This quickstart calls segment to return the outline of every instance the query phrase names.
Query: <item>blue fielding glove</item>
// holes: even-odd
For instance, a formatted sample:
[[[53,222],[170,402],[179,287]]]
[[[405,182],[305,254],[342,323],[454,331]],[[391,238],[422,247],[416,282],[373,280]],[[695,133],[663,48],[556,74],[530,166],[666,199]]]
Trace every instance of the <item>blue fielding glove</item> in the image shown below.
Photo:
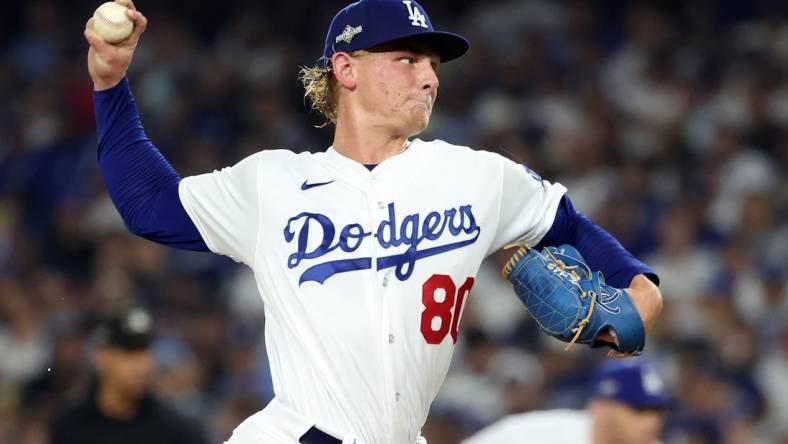
[[[515,292],[527,308],[530,314],[545,333],[569,343],[567,349],[576,342],[596,347],[609,346],[619,352],[635,355],[642,353],[645,341],[645,333],[643,323],[627,291],[606,285],[602,273],[591,271],[578,251],[569,244],[558,247],[547,247],[540,252],[522,245],[504,268],[502,273],[514,286]],[[596,338],[608,328],[616,339],[615,344],[600,341]]]

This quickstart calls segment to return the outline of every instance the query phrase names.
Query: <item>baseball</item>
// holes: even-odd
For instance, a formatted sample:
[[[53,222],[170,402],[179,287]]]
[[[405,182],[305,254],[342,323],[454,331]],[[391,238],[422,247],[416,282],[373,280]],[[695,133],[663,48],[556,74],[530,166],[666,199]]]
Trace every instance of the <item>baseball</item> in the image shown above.
[[[114,2],[106,2],[96,9],[93,16],[93,31],[108,43],[116,43],[125,39],[131,34],[133,27],[133,22],[127,17],[126,13],[127,7]]]

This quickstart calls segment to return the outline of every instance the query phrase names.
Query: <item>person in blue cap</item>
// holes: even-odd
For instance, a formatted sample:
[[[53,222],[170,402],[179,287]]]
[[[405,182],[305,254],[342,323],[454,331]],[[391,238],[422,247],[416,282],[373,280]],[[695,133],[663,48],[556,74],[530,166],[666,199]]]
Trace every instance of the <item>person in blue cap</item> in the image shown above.
[[[626,290],[637,306],[630,319],[649,327],[662,307],[655,274],[603,230],[573,209],[562,185],[543,180],[537,173],[496,153],[416,138],[428,125],[439,87],[438,67],[464,54],[470,46],[462,36],[435,29],[425,9],[414,0],[359,0],[337,12],[326,35],[324,50],[316,65],[301,72],[307,97],[334,127],[334,143],[323,152],[265,149],[231,167],[182,180],[145,134],[125,73],[147,21],[130,0],[115,0],[126,7],[135,27],[129,39],[111,45],[96,35],[89,20],[84,34],[89,43],[88,70],[93,81],[100,166],[109,194],[131,232],[167,246],[226,255],[252,268],[265,311],[265,333],[275,397],[265,408],[239,424],[228,443],[379,444],[422,444],[421,428],[449,368],[464,306],[482,261],[507,244],[575,245],[594,270],[602,270],[608,284]]]
[[[609,360],[592,375],[589,400],[585,409],[581,411],[563,409],[533,412],[511,415],[484,429],[462,443],[464,444],[534,443],[545,444],[654,444],[659,442],[665,411],[670,402],[663,380],[653,365],[644,359]]]

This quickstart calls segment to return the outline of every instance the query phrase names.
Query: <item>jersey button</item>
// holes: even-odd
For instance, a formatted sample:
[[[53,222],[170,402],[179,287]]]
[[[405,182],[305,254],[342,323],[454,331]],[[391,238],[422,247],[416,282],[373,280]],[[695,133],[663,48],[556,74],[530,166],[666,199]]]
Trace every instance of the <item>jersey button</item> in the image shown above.
[[[382,281],[382,285],[383,287],[387,287],[389,281],[388,277],[384,277]]]
[[[378,201],[377,204],[378,208],[382,210],[383,209],[386,207],[383,201]]]
[[[398,392],[396,392],[395,395],[396,401],[399,402],[401,397],[400,393]]]
[[[395,340],[395,336],[392,334],[391,333],[388,337],[389,343],[392,344],[393,344]]]

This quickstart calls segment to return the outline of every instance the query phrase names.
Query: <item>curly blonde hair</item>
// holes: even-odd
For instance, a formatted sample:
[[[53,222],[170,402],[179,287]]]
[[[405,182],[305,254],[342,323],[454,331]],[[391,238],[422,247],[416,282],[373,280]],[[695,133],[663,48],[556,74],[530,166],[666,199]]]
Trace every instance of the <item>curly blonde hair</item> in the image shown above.
[[[319,127],[326,127],[329,123],[336,124],[337,118],[337,112],[338,90],[336,80],[330,67],[323,67],[315,66],[313,67],[301,67],[299,77],[305,89],[304,98],[311,102],[311,108],[321,114],[327,121]]]
[[[309,100],[313,109],[321,114],[327,121],[318,127],[325,127],[330,123],[335,125],[337,121],[337,114],[339,91],[338,84],[333,72],[331,60],[329,60],[326,67],[317,66],[309,67],[304,66],[300,68],[299,78],[305,89],[304,98]],[[348,54],[353,58],[358,58],[369,54],[369,50],[358,50]]]

